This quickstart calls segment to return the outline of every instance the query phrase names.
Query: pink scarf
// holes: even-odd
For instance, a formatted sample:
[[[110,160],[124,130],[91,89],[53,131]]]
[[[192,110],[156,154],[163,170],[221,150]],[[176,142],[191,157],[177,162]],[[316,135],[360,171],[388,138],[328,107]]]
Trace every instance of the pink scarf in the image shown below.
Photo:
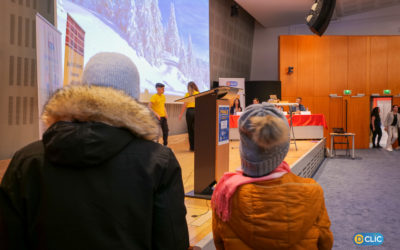
[[[231,212],[230,209],[230,202],[231,198],[235,192],[238,187],[245,184],[263,181],[279,178],[290,171],[290,167],[284,160],[276,169],[269,174],[269,175],[257,178],[253,178],[244,176],[242,171],[230,172],[226,172],[220,180],[216,186],[212,197],[211,204],[213,209],[221,219],[225,222],[229,220]]]

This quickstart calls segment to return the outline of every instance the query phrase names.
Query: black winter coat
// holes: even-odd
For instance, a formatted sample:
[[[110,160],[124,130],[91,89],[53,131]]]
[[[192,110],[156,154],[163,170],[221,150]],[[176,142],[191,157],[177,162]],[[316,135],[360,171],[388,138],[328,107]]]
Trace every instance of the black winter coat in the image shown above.
[[[43,136],[43,140],[32,143],[16,153],[11,161],[0,186],[0,249],[82,250],[117,249],[187,249],[189,245],[187,224],[185,217],[184,193],[180,166],[171,150],[157,143],[137,137],[127,129],[108,125],[100,122],[74,122],[58,121],[51,126]]]

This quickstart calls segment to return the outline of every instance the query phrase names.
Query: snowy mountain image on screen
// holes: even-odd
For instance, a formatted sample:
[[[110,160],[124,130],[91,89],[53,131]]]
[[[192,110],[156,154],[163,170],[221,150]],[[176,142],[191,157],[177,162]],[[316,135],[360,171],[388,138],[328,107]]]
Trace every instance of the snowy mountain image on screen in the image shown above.
[[[187,91],[186,85],[190,81],[195,81],[201,91],[209,89],[209,35],[208,0],[188,1],[184,0],[57,0],[57,28],[63,33],[62,41],[65,42],[65,34],[67,13],[82,27],[85,32],[84,64],[96,53],[105,51],[121,53],[131,58],[138,68],[140,75],[140,84],[141,92],[155,93],[155,83],[161,82],[166,85],[165,91],[166,95],[183,96]]]

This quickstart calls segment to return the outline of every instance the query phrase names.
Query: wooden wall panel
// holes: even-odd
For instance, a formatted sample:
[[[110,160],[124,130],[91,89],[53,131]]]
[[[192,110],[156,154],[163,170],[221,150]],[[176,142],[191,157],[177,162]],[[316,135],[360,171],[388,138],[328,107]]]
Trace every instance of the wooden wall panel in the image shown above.
[[[369,84],[369,50],[369,37],[357,36],[353,37],[348,37],[348,54],[348,89],[352,90],[352,92],[355,96],[358,93],[370,94],[367,91],[367,87]]]
[[[310,110],[314,110],[315,108],[315,97],[313,96],[301,96],[302,98],[302,103],[305,107],[306,109],[308,108]]]
[[[393,100],[393,105],[400,105],[400,97],[394,97]]]
[[[332,132],[333,128],[344,128],[345,130],[344,113],[344,103],[343,98],[330,98],[329,109],[329,132]],[[337,137],[339,138],[335,138],[335,142],[344,142],[343,137]],[[335,148],[338,149],[342,149],[345,148],[341,145],[336,145]],[[329,144],[327,145],[330,145],[330,137],[329,140]]]
[[[369,95],[373,93],[382,94],[383,89],[392,89],[392,95],[400,94],[400,75],[399,71],[400,65],[400,36],[326,36],[322,37],[312,36],[282,36],[280,47],[280,75],[282,83],[282,100],[293,102],[297,96],[303,97],[303,104],[309,108],[312,113],[324,113],[329,127],[325,132],[329,143],[329,135],[333,127],[345,127],[344,112],[344,102],[348,100],[348,131],[357,133],[356,148],[368,148],[369,136]],[[358,93],[365,93],[365,98],[354,98],[347,96],[340,98],[329,98],[329,94],[337,94],[342,97],[344,89],[351,89],[354,96]],[[294,73],[290,75],[285,74],[289,65],[294,67]],[[394,103],[400,104],[400,97],[394,97]]]
[[[366,96],[361,98],[349,98],[348,113],[348,132],[356,133],[355,140],[355,144],[356,148],[369,148],[370,135],[370,129],[369,125],[370,123],[369,119],[370,115],[370,98]]]
[[[388,38],[386,37],[382,37],[376,36],[370,38],[370,55],[371,53],[370,60],[370,82],[369,89],[371,94],[376,93],[383,94],[382,90],[387,88],[387,82],[388,76],[387,78],[388,68],[388,51],[387,53],[388,42],[387,44]]]
[[[314,97],[314,105],[312,111],[315,114],[324,114],[328,124],[329,122],[330,106],[330,98],[328,97]]]
[[[293,36],[282,36],[278,39],[280,39],[279,52],[280,50],[280,64],[279,68],[280,72],[280,79],[282,83],[282,96],[296,96],[297,86],[297,58],[298,54],[297,49],[297,37]],[[294,71],[291,75],[287,73],[289,66],[294,67]]]
[[[344,128],[344,124],[343,105],[343,99],[341,98],[332,98],[330,99],[329,108],[329,123],[331,131],[333,127],[340,127]]]
[[[282,96],[282,99],[280,100],[285,101],[292,103],[295,102],[296,98],[296,96]]]
[[[388,37],[388,53],[388,66],[388,89],[392,89],[392,94],[395,95],[400,94],[400,37],[398,36],[391,36],[393,37]]]
[[[330,78],[330,71],[329,63],[330,59],[329,48],[330,44],[329,41],[329,37],[324,36],[322,37],[315,37],[314,42],[314,51],[315,49],[314,58],[314,96],[323,96],[327,97],[330,93],[329,94]]]
[[[329,60],[330,71],[329,84],[330,93],[341,95],[344,89],[347,89],[347,83],[348,61],[348,37],[344,36],[333,36],[328,38],[330,43],[329,50],[330,55]]]
[[[330,123],[330,98],[326,96],[322,97],[314,97],[314,106],[310,110],[315,114],[324,114],[328,127],[327,129],[324,129],[324,135],[327,139],[327,145],[330,145],[330,141],[329,134],[332,129],[331,129],[329,125]]]
[[[297,95],[300,96],[314,96],[314,37],[316,36],[300,36],[298,40],[297,49],[298,47],[298,58],[297,69],[296,68],[293,70],[297,70]]]

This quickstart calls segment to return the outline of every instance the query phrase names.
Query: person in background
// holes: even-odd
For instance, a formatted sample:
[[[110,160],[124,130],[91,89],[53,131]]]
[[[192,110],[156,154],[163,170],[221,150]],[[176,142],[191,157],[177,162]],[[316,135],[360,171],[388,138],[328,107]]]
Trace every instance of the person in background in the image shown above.
[[[225,173],[218,183],[213,194],[211,203],[213,211],[212,225],[215,247],[219,250],[225,249],[234,250],[267,249],[331,249],[333,244],[333,236],[330,230],[330,221],[325,205],[323,191],[320,185],[314,180],[310,178],[303,178],[291,173],[289,166],[284,160],[289,148],[290,139],[288,123],[284,115],[271,104],[265,103],[247,106],[239,120],[240,144],[241,171]]]
[[[42,119],[48,128],[43,135],[43,139],[32,143],[15,153],[0,185],[0,249],[55,249],[60,250],[85,249],[188,249],[189,242],[183,186],[180,166],[171,149],[152,141],[158,134],[159,126],[151,111],[134,99],[140,97],[139,74],[135,65],[128,57],[117,53],[99,53],[90,58],[83,73],[82,81],[85,85],[71,85],[58,90],[45,105]]]
[[[195,102],[193,99],[193,102],[188,102],[183,104],[182,107],[181,112],[179,116],[179,120],[181,120],[184,112],[186,109],[186,121],[188,133],[190,147],[190,151],[194,151],[194,136],[195,116]],[[199,90],[196,84],[192,81],[190,82],[189,82],[187,87],[188,91],[185,95],[185,97],[189,97],[190,96],[199,94]]]
[[[370,127],[373,134],[372,140],[373,148],[381,148],[380,143],[380,141],[382,136],[381,123],[380,114],[379,116],[380,111],[379,107],[376,107],[372,110],[371,115],[371,123]],[[378,136],[378,139],[376,145],[375,142],[376,136]]]
[[[230,109],[230,114],[232,115],[236,115],[237,112],[242,112],[241,103],[240,105],[240,100],[239,98],[235,98],[235,99],[231,108]]]
[[[398,113],[398,106],[393,104],[392,108],[392,112],[389,112],[386,117],[384,124],[385,128],[385,131],[387,131],[388,135],[387,143],[386,148],[388,151],[393,151],[392,144],[397,140],[398,134],[398,128],[400,125],[400,117]]]
[[[298,106],[291,106],[290,108],[290,112],[300,113],[300,111],[306,111],[306,107],[305,109],[304,105],[302,105],[302,99],[301,97],[297,97],[296,100],[296,104],[297,102]]]
[[[397,145],[396,150],[400,150],[400,121],[398,121],[398,126],[399,124],[398,129],[398,147]],[[398,112],[400,118],[400,114],[398,110]],[[398,105],[397,105],[398,107],[400,106]]]
[[[259,104],[260,102],[258,98],[254,98],[253,100],[253,104]]]
[[[163,140],[163,145],[166,146],[168,145],[168,134],[169,130],[167,121],[168,117],[167,111],[165,105],[166,99],[164,93],[165,89],[165,85],[161,83],[156,83],[155,88],[156,86],[157,93],[152,96],[148,105],[151,110],[152,110],[159,121],[162,132]]]
[[[400,125],[398,128],[398,147],[397,145],[396,150],[400,150]]]

